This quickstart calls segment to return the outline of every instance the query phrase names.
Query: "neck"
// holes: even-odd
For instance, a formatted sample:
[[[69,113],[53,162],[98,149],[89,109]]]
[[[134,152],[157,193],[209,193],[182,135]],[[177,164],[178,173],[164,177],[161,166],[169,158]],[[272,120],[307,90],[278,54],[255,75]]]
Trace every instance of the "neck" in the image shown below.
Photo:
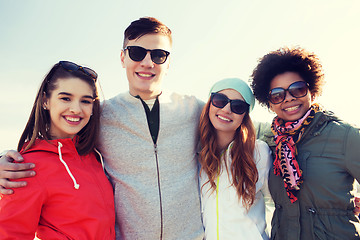
[[[137,96],[141,96],[139,97],[143,100],[147,100],[154,99],[159,95],[161,94],[161,90],[160,92],[142,93],[134,93],[130,91],[130,95],[135,96],[133,97]]]
[[[234,138],[234,133],[218,132],[217,133],[217,140],[218,146],[219,146],[221,150],[225,150]]]

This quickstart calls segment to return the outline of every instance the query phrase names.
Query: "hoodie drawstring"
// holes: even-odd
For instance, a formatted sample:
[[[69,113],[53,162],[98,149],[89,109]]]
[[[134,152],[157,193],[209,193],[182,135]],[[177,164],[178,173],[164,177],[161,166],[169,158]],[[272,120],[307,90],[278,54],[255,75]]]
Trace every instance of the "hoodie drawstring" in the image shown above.
[[[94,150],[98,155],[99,155],[103,170],[104,170],[104,163],[102,155],[95,147]]]
[[[58,144],[58,148],[59,158],[62,163],[65,167],[68,174],[70,176],[74,183],[74,187],[75,189],[79,189],[80,185],[76,182],[76,180],[70,170],[68,166],[64,160],[62,158],[61,147],[63,146],[59,141]]]

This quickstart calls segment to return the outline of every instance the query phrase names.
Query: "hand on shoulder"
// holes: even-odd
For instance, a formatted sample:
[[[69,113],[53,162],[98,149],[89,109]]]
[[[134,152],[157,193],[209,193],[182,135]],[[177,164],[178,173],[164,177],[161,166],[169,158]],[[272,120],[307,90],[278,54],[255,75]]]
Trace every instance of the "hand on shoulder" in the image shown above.
[[[5,195],[13,193],[13,190],[9,188],[17,188],[26,186],[26,181],[13,182],[9,179],[16,179],[30,177],[35,175],[35,171],[28,171],[36,166],[32,163],[21,163],[23,160],[22,156],[18,152],[14,150],[10,150],[5,153],[0,159],[0,193]]]

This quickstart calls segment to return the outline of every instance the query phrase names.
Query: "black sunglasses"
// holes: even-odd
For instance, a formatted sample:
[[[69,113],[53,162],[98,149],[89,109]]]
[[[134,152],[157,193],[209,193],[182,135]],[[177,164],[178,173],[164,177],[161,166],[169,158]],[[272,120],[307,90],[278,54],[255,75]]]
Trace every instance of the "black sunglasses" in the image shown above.
[[[278,104],[284,101],[286,96],[286,92],[287,90],[290,94],[290,95],[296,98],[300,98],[306,96],[308,91],[308,85],[306,82],[302,81],[298,81],[293,83],[287,88],[289,89],[279,88],[275,88],[270,90],[268,97],[269,101],[274,104]]]
[[[250,105],[244,101],[239,99],[232,100],[227,97],[226,95],[219,93],[211,93],[211,101],[212,105],[218,108],[224,108],[230,101],[230,108],[233,113],[238,114],[242,114],[245,112],[249,111],[249,107]]]
[[[170,52],[160,49],[153,49],[153,50],[142,48],[144,47],[136,46],[127,46],[123,51],[128,50],[130,59],[136,62],[142,61],[145,57],[148,51],[149,52],[150,52],[151,59],[154,63],[158,64],[162,64],[166,62],[168,55],[169,57]]]
[[[85,75],[89,76],[95,80],[93,81],[96,81],[98,76],[96,72],[93,70],[87,67],[83,67],[72,62],[66,61],[60,61],[59,64],[60,65],[65,69],[68,71],[72,72],[73,71],[82,71]]]

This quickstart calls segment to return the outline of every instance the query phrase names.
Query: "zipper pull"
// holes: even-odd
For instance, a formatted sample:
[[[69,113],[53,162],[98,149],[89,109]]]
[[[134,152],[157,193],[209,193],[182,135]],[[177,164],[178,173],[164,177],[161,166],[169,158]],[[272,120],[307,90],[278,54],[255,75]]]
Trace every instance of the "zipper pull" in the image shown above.
[[[308,211],[313,214],[316,214],[316,210],[313,208],[309,208]]]
[[[156,155],[157,153],[157,144],[155,142],[154,147],[154,151]]]

